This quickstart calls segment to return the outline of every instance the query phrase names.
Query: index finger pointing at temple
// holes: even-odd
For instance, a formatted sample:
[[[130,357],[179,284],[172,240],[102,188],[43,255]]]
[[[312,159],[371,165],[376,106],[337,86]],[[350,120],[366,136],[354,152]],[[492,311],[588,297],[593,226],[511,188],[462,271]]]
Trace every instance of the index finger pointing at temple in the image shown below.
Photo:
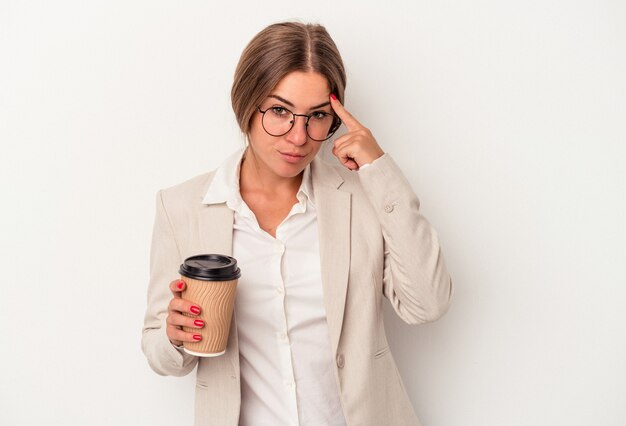
[[[331,106],[337,115],[342,121],[346,126],[349,131],[355,130],[363,127],[359,121],[348,111],[344,107],[334,94],[330,94],[331,102]]]

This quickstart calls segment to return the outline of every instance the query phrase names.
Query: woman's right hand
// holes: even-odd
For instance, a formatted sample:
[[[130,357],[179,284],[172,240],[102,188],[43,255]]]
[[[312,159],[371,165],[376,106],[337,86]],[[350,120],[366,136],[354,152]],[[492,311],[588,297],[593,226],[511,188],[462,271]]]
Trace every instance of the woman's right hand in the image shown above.
[[[204,326],[204,322],[196,316],[200,314],[200,307],[187,300],[182,298],[182,291],[184,291],[186,285],[184,281],[180,280],[173,280],[169,286],[173,296],[169,303],[168,310],[166,333],[171,343],[176,346],[180,346],[185,342],[193,342],[200,341],[202,338],[200,331]],[[185,332],[182,328],[183,326],[198,329],[198,331],[190,332]],[[183,312],[192,316],[184,316]]]

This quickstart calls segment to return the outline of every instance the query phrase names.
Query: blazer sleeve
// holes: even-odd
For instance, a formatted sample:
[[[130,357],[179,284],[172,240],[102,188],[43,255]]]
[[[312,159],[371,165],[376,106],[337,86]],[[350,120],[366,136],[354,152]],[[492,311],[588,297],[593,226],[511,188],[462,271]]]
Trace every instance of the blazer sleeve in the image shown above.
[[[385,154],[369,166],[359,171],[359,178],[366,194],[375,211],[381,226],[384,242],[383,293],[390,301],[399,317],[409,324],[423,323],[436,320],[446,312],[449,306],[453,291],[451,279],[446,268],[437,234],[419,210],[420,202],[403,173],[388,154]]]
[[[168,305],[172,297],[168,284],[175,278],[182,260],[175,234],[163,201],[164,196],[163,191],[159,191],[156,198],[156,214],[153,231],[150,260],[150,276],[147,299],[147,308],[144,320],[142,340],[142,348],[150,366],[157,374],[164,375],[182,376],[191,372],[199,359],[195,356],[190,355],[172,345],[166,333],[166,322]]]

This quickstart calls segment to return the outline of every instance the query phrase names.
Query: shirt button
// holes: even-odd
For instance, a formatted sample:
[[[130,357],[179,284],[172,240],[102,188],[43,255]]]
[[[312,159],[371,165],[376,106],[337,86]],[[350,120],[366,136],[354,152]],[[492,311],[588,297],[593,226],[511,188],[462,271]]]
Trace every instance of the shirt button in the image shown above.
[[[283,288],[281,287],[277,287],[276,290],[279,294],[283,294],[284,292]]]
[[[280,333],[279,338],[282,340],[287,340],[288,337],[286,333]]]
[[[386,213],[390,213],[392,212],[394,208],[392,204],[387,204],[386,206],[385,204],[384,210]]]
[[[343,368],[345,364],[345,362],[344,355],[340,353],[337,357],[337,365],[339,368]]]

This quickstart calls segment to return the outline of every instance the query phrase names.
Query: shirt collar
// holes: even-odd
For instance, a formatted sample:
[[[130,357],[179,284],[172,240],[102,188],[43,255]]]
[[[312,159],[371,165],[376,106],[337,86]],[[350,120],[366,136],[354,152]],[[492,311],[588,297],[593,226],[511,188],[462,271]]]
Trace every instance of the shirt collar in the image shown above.
[[[296,196],[300,202],[306,204],[307,198],[309,202],[314,205],[313,185],[312,182],[311,165],[309,164],[304,170],[302,182],[299,190]]]
[[[240,197],[239,182],[239,171],[241,162],[245,149],[241,149],[236,151],[221,164],[216,171],[208,190],[203,199],[202,204],[213,204],[228,203],[235,200]]]
[[[235,152],[224,161],[217,169],[208,190],[203,199],[202,204],[214,204],[227,203],[232,210],[237,210],[242,201],[240,193],[239,181],[241,161],[246,149],[240,149]],[[302,182],[296,196],[300,203],[306,206],[307,199],[314,206],[312,176],[310,163],[304,170]]]

